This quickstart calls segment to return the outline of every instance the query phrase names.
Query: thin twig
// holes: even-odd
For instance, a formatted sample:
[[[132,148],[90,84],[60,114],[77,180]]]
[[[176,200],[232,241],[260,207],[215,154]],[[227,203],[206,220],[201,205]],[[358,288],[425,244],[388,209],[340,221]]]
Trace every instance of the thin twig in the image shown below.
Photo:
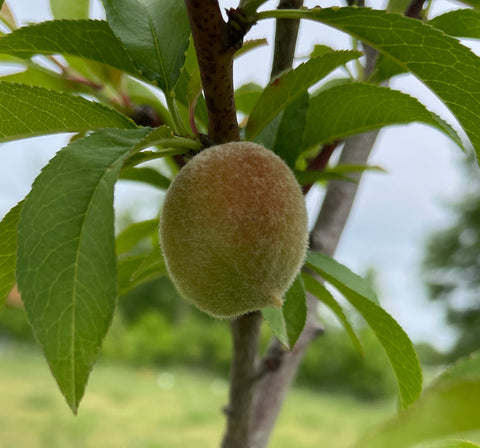
[[[273,60],[271,74],[271,79],[274,79],[286,70],[290,69],[292,67],[297,39],[300,20],[298,19],[278,19],[276,22],[275,45],[274,59]],[[303,0],[280,0],[278,7],[278,9],[300,9],[303,5]]]
[[[327,166],[329,161],[335,150],[339,145],[342,142],[338,140],[332,143],[325,145],[321,150],[317,156],[308,163],[307,171],[323,171]],[[306,185],[303,188],[304,195],[305,193],[306,195],[313,185],[312,184]]]

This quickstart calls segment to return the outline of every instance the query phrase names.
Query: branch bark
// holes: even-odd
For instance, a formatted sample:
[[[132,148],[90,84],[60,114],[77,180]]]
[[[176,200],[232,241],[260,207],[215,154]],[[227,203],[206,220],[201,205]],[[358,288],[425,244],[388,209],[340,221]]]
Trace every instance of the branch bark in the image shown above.
[[[228,25],[223,19],[217,0],[185,0],[199,65],[202,83],[208,112],[209,124],[209,137],[217,144],[239,140],[239,132],[234,99],[233,78],[233,55],[238,46],[238,42],[232,42]]]
[[[275,79],[277,77],[283,72],[291,68],[293,61],[297,39],[300,20],[296,19],[279,19],[276,21],[275,44],[275,49],[271,73],[271,79]],[[278,7],[278,9],[300,9],[303,5],[303,0],[280,0]]]
[[[221,448],[249,448],[251,435],[250,417],[252,410],[254,387],[257,381],[259,344],[259,337],[262,317],[260,312],[254,312],[232,321],[231,328],[233,343],[233,355],[230,376],[230,383],[229,404],[225,410],[227,417],[227,425]]]
[[[329,183],[322,207],[311,234],[311,244],[313,249],[332,256],[335,252],[354,202],[361,176],[360,172],[349,176],[358,183],[333,180]],[[351,138],[347,139],[339,160],[339,164],[352,164],[365,165],[367,162],[378,133],[378,131],[372,131],[367,133],[357,135]]]

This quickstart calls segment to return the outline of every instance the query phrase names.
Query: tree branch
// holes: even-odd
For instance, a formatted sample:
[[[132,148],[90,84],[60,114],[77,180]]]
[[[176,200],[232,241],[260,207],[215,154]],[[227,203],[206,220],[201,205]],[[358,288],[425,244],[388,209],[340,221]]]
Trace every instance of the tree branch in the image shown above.
[[[333,255],[337,246],[351,210],[356,194],[361,175],[361,173],[352,173],[351,177],[358,183],[352,182],[340,181],[334,180],[329,183],[322,207],[311,234],[311,240],[312,248],[329,255]],[[344,164],[365,165],[367,161],[376,138],[378,134],[378,130],[358,135],[347,139],[339,160],[339,164]]]
[[[275,49],[271,73],[271,79],[274,79],[286,70],[290,69],[292,66],[296,45],[299,26],[300,21],[297,19],[276,19]],[[303,5],[303,0],[280,0],[278,7],[278,9],[300,9]]]
[[[316,308],[318,301],[310,296],[307,300],[308,313],[305,328],[291,351],[287,351],[276,338],[272,341],[263,362],[269,361],[275,364],[275,369],[265,369],[264,373],[256,386],[254,401],[251,418],[251,443],[248,448],[266,448],[280,410],[288,390],[294,378],[307,347],[314,338],[323,332],[323,328],[318,324]]]
[[[217,0],[185,0],[199,65],[203,88],[208,111],[209,125],[209,137],[217,144],[239,140],[239,132],[234,99],[233,80],[233,54],[242,42],[232,42],[228,24],[223,19]]]
[[[233,357],[231,366],[229,404],[225,411],[227,416],[227,426],[223,441],[222,448],[250,448],[250,418],[252,407],[254,388],[257,381],[259,342],[259,336],[262,319],[261,313],[257,311],[241,317],[233,321],[231,325],[233,342]]]

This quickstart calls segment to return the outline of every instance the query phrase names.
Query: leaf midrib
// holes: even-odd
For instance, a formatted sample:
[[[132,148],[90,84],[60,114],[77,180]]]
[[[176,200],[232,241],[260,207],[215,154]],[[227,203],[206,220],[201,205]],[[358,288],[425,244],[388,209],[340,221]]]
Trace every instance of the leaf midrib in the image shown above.
[[[96,195],[103,180],[120,159],[126,156],[123,153],[120,158],[119,156],[102,175],[97,182],[95,187],[92,192],[84,217],[78,239],[78,247],[76,253],[74,280],[74,284],[72,296],[72,325],[71,332],[72,344],[70,344],[71,350],[71,366],[73,383],[72,381],[73,388],[72,395],[74,399],[73,403],[76,414],[77,407],[76,384],[76,356],[75,358],[77,340],[75,330],[76,307],[77,301],[77,287],[79,280],[79,269],[81,252],[80,247],[81,247],[90,211]]]
[[[156,30],[153,22],[152,22],[150,14],[147,14],[149,27],[152,37],[155,49],[155,52],[157,56],[157,60],[158,60],[165,84],[166,90],[167,90],[166,94],[168,95],[171,91],[163,59],[161,50],[160,48],[158,39],[156,34]],[[148,8],[146,12],[148,13]]]

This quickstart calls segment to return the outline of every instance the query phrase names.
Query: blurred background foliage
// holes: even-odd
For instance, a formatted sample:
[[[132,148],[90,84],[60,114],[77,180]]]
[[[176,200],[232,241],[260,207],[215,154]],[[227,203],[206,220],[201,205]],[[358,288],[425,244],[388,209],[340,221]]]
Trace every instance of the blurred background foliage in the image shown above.
[[[446,206],[451,210],[452,220],[447,225],[433,232],[427,242],[422,266],[424,279],[430,299],[441,304],[446,310],[447,323],[456,331],[456,341],[447,356],[449,361],[454,361],[480,349],[480,213],[480,178],[478,174],[478,167],[473,155],[465,159],[462,167],[463,173],[463,195]]]
[[[166,368],[177,366],[203,369],[227,378],[231,354],[231,345],[228,321],[214,320],[198,311],[180,298],[168,278],[161,277],[132,290],[119,299],[117,312],[102,349],[102,359],[134,366]],[[392,397],[396,391],[395,381],[386,357],[377,339],[370,329],[361,323],[357,324],[365,355],[361,356],[355,349],[345,331],[326,317],[325,322],[325,333],[312,344],[307,353],[297,377],[297,384],[321,392],[335,392],[351,394],[360,399],[377,400]],[[0,318],[0,340],[34,344],[34,339],[22,309],[6,306]],[[428,364],[442,364],[444,357],[427,344],[423,344],[417,348],[422,361]],[[271,337],[270,328],[265,324],[262,331],[262,346],[266,348]]]

